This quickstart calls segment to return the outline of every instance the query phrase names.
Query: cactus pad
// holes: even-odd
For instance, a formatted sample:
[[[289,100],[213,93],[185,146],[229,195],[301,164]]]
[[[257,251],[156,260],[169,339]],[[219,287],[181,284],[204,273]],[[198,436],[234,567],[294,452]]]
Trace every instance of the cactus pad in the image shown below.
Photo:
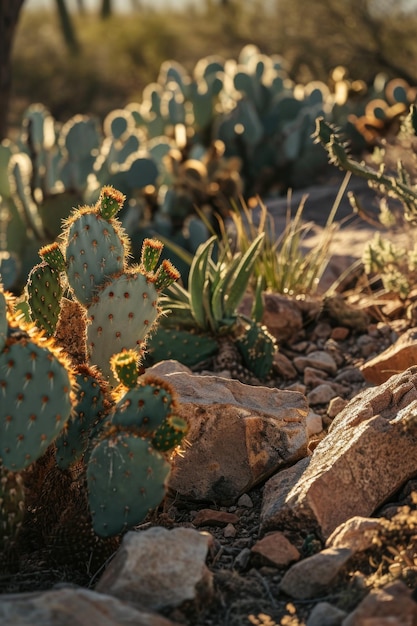
[[[136,384],[139,373],[138,362],[138,354],[133,350],[129,350],[124,352],[113,355],[110,362],[111,369],[118,380],[124,387],[133,388]]]
[[[114,384],[115,380],[111,371],[110,360],[113,355],[122,351],[134,349],[141,355],[142,343],[154,324],[159,314],[158,295],[153,283],[148,277],[139,271],[133,269],[112,278],[109,282],[102,286],[88,312],[90,323],[87,329],[87,346],[91,363],[98,366],[104,375]]]
[[[148,441],[132,433],[115,433],[104,439],[93,450],[87,470],[87,480],[89,496],[89,504],[92,516],[93,528],[98,535],[105,537],[119,534],[142,522],[150,511],[159,505],[165,494],[165,486],[170,470],[170,465],[164,457],[152,448]]]
[[[186,420],[176,415],[170,415],[157,429],[152,440],[152,446],[157,450],[161,452],[167,452],[180,445],[189,430],[189,426]]]
[[[128,253],[128,247],[127,240],[121,227],[116,219],[107,220],[102,217],[99,212],[88,207],[77,210],[67,221],[66,234],[66,257],[68,281],[77,299],[84,305],[88,305],[91,301],[99,286],[104,283],[109,276],[121,272],[124,267],[125,257]]]
[[[62,287],[60,282],[59,271],[50,266],[45,261],[32,268],[27,281],[26,289],[32,318],[36,325],[50,336],[54,333],[58,321],[60,310],[60,300],[62,296]]]
[[[56,463],[62,469],[67,469],[72,463],[76,462],[82,458],[87,449],[90,435],[93,435],[104,419],[109,403],[107,399],[106,388],[104,383],[96,370],[87,366],[79,366],[76,371],[76,381],[77,385],[73,413],[55,442],[56,446]]]
[[[160,380],[155,377],[148,376],[139,382],[137,386],[132,389],[127,390],[117,403],[112,419],[114,425],[126,427],[135,427],[142,436],[152,436],[158,428],[175,409],[174,391],[166,381]]]
[[[73,398],[73,378],[69,365],[48,342],[40,338],[37,343],[26,337],[9,338],[0,357],[0,383],[1,405],[0,428],[0,457],[6,469],[15,470],[24,469],[40,456],[61,431],[70,416]]]

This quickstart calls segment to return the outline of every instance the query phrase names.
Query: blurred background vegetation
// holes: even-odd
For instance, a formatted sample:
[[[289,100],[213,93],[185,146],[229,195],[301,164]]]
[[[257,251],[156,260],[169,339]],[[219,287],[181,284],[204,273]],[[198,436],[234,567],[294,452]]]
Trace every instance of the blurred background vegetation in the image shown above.
[[[11,72],[11,95],[7,118],[3,122],[0,135],[10,135],[20,124],[23,112],[30,103],[42,102],[57,120],[64,121],[76,113],[94,114],[102,118],[113,109],[141,99],[142,89],[157,77],[161,63],[168,59],[175,59],[191,72],[198,60],[207,55],[218,54],[226,58],[236,58],[245,43],[255,43],[264,54],[280,54],[287,60],[289,74],[294,81],[305,83],[313,79],[329,82],[332,68],[342,65],[346,67],[350,77],[370,83],[380,71],[391,77],[402,77],[412,84],[417,84],[417,3],[405,0],[205,0],[165,5],[138,0],[97,0],[93,10],[89,1],[53,0],[2,0],[0,15],[10,5],[18,16],[10,50]],[[4,63],[6,37],[3,24],[0,48],[1,62]],[[7,87],[1,85],[0,98],[5,104]],[[128,11],[117,11],[122,7]]]

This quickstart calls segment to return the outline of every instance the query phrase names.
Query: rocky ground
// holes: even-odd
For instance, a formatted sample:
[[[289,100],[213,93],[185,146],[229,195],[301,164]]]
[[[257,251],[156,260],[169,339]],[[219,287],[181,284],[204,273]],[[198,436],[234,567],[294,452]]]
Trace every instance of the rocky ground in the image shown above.
[[[199,372],[191,372],[174,361],[156,365],[154,372],[167,377],[177,390],[184,415],[190,419],[189,445],[182,456],[176,456],[169,492],[162,506],[142,525],[125,536],[119,549],[115,547],[102,568],[83,561],[77,568],[50,561],[44,551],[28,555],[17,572],[0,575],[0,623],[17,625],[33,623],[46,625],[167,626],[180,623],[189,626],[326,626],[417,625],[417,368],[417,347],[413,295],[406,304],[394,298],[366,299],[363,295],[349,304],[339,298],[309,300],[266,295],[264,321],[279,343],[272,379],[262,383],[252,379],[227,345],[216,360],[202,365]],[[337,276],[346,260],[340,253],[330,269]],[[344,246],[351,253],[357,238],[350,244]],[[324,202],[320,191],[316,202]]]
[[[417,582],[417,482],[417,440],[412,408],[417,402],[417,370],[407,368],[417,362],[416,331],[404,314],[388,317],[395,308],[391,300],[385,313],[379,310],[380,322],[366,310],[347,307],[338,299],[328,302],[306,301],[270,295],[266,299],[265,321],[280,343],[273,378],[263,386],[250,379],[240,366],[218,358],[209,371],[191,373],[174,361],[156,365],[155,372],[170,379],[179,394],[183,409],[194,420],[189,436],[191,446],[176,461],[168,497],[152,518],[125,538],[122,545],[98,572],[84,565],[78,570],[54,565],[33,554],[21,571],[1,577],[0,623],[26,624],[41,619],[43,624],[101,624],[104,610],[108,626],[126,624],[218,626],[263,625],[364,625],[388,615],[393,619],[372,624],[417,624],[417,604],[413,599]]]

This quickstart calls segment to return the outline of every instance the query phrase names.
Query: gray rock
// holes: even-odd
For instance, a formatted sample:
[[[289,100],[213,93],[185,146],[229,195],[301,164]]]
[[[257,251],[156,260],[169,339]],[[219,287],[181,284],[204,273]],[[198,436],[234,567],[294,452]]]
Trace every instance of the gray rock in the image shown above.
[[[380,589],[374,589],[364,598],[353,612],[342,622],[342,626],[415,626],[417,623],[417,604],[413,599],[410,591],[402,581],[395,581]]]
[[[281,581],[280,586],[281,591],[294,598],[299,599],[305,599],[328,593],[329,588],[344,568],[347,562],[351,557],[353,553],[350,549],[343,549],[327,548],[316,554],[294,564],[285,574]]]
[[[323,371],[333,376],[336,376],[338,370],[336,362],[332,356],[327,351],[316,350],[305,356],[294,357],[293,364],[299,372],[303,372],[308,367]]]
[[[154,527],[142,532],[127,532],[121,546],[96,586],[96,590],[118,598],[148,610],[158,610],[180,606],[185,602],[207,600],[212,595],[212,575],[204,563],[211,540],[211,535],[188,528],[179,528],[168,530],[162,527]]]
[[[346,612],[334,606],[327,602],[320,602],[314,607],[309,616],[306,623],[306,626],[341,626],[343,620],[347,614]]]

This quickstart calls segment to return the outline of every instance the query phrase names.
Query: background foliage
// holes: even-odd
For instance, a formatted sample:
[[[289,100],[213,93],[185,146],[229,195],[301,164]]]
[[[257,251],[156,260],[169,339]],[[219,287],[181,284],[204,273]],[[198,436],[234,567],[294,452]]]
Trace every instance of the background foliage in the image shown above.
[[[417,81],[417,42],[415,35],[417,24],[417,9],[404,0],[313,0],[275,0],[269,3],[258,0],[205,0],[199,9],[185,5],[183,10],[149,8],[139,3],[131,14],[117,14],[103,18],[99,13],[75,13],[71,16],[78,44],[77,48],[66,45],[54,2],[49,10],[35,11],[23,8],[17,30],[13,50],[13,89],[9,120],[11,130],[20,124],[22,113],[30,103],[40,101],[48,107],[56,119],[64,121],[76,113],[93,113],[102,117],[110,110],[140,98],[143,87],[156,79],[161,63],[167,59],[175,59],[191,71],[198,59],[211,54],[218,54],[226,58],[236,58],[243,45],[254,42],[265,54],[281,54],[288,62],[290,77],[297,81],[321,80],[329,82],[333,68],[339,65],[347,66],[350,77],[370,83],[379,72],[406,79],[414,85]]]

